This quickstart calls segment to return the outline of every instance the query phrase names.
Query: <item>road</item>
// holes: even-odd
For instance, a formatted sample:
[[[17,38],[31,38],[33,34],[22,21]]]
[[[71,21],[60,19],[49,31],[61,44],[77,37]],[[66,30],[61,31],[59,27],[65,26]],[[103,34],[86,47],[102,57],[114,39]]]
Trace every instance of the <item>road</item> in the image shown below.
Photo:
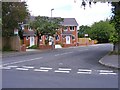
[[[62,49],[58,49],[49,51],[44,51],[37,54],[20,56],[15,57],[3,58],[2,62],[3,66],[1,69],[2,69],[2,87],[5,88],[118,88],[118,71],[110,68],[108,68],[100,64],[99,63],[98,61],[110,51],[112,50],[112,45],[110,44],[99,44],[97,45],[88,46],[80,47],[75,47]]]

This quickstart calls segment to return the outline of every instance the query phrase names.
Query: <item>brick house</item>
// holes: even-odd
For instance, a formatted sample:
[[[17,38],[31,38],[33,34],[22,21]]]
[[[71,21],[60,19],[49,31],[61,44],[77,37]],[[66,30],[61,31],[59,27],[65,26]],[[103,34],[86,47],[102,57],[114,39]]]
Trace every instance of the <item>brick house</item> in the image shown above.
[[[49,38],[47,35],[45,35],[41,36],[40,41],[40,47],[44,46],[45,45],[45,41],[48,37],[49,39],[49,45],[51,45],[51,39],[53,39],[54,43],[54,45],[58,44],[63,46],[64,47],[72,46],[76,46],[78,42],[77,28],[78,24],[76,20],[74,19],[76,18],[63,18],[63,22],[61,22],[61,27],[58,29],[54,38],[50,36]],[[27,27],[28,28],[24,28],[24,34],[23,32],[24,40],[24,44],[26,44],[26,46],[38,45],[37,44],[37,39],[38,39],[36,35],[34,30],[32,30]]]
[[[64,18],[64,21],[60,24],[63,26],[59,29],[58,30],[57,34],[56,32],[55,40],[55,44],[61,44],[65,47],[72,46],[76,46],[78,41],[77,28],[78,24],[76,20],[74,19],[76,18]]]
[[[51,45],[51,38],[54,39],[54,43],[55,45],[58,44],[62,45],[64,47],[72,46],[76,46],[78,41],[77,28],[78,24],[76,20],[74,19],[76,18],[64,18],[63,22],[60,24],[62,25],[61,28],[58,29],[54,38],[52,37],[44,36],[46,35],[41,36],[40,43],[41,46],[45,44],[46,43],[44,43],[46,38],[49,38],[49,45]]]
[[[34,30],[30,29],[28,24],[23,24],[23,42],[26,46],[26,47],[30,46],[30,47],[34,45],[37,45],[37,37]]]

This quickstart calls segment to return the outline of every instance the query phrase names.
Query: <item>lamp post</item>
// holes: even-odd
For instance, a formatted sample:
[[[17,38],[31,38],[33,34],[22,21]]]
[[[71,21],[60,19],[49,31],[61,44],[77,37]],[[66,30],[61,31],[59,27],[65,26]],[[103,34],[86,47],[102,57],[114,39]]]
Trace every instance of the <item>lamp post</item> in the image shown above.
[[[51,19],[52,17],[52,12],[54,9],[53,7],[51,10]]]
[[[51,42],[52,49],[54,49],[54,39],[52,37],[50,42]],[[53,7],[51,10],[51,22],[52,20],[52,12],[54,9]]]

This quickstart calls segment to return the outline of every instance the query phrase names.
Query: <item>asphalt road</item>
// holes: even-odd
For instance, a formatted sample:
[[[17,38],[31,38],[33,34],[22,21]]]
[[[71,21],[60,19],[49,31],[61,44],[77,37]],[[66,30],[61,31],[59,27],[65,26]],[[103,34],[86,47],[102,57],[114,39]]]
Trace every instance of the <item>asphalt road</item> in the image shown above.
[[[71,48],[61,49],[54,50],[41,52],[37,54],[21,56],[5,58],[3,58],[2,63],[3,63],[2,72],[2,87],[5,88],[118,88],[118,71],[110,68],[108,68],[100,64],[99,63],[98,61],[110,51],[112,50],[112,45],[110,44],[102,44],[98,45],[89,46],[81,47],[75,47]]]

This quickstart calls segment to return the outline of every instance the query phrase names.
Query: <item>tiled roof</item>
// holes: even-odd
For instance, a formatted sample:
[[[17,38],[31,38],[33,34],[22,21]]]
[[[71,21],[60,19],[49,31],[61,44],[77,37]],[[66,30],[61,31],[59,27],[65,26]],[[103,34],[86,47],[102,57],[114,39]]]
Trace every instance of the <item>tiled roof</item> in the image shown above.
[[[35,36],[35,32],[33,31],[24,31],[23,36]]]
[[[62,23],[63,26],[78,26],[78,24],[75,18],[64,18],[64,21]]]

